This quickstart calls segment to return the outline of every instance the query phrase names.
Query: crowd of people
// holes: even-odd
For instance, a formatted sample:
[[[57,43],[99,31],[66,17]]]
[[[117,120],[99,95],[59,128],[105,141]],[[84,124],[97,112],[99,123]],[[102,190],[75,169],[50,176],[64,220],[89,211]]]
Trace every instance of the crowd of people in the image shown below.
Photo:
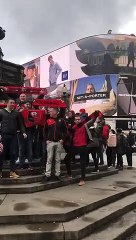
[[[19,178],[19,176],[16,172],[16,161],[19,157],[19,168],[24,168],[25,164],[25,159],[28,159],[28,167],[31,171],[33,168],[33,159],[38,147],[40,153],[41,163],[45,176],[45,181],[50,181],[52,177],[52,166],[54,163],[54,179],[61,181],[61,154],[65,148],[66,155],[64,159],[66,166],[67,174],[66,178],[72,178],[71,162],[75,162],[75,156],[80,155],[80,162],[81,176],[79,186],[83,186],[85,183],[86,169],[89,164],[90,158],[89,160],[90,153],[94,162],[95,172],[99,172],[99,165],[104,165],[104,151],[106,152],[108,168],[115,167],[123,171],[123,155],[126,154],[128,163],[128,168],[132,168],[132,147],[135,141],[133,133],[130,131],[128,135],[124,135],[122,129],[113,130],[105,121],[103,114],[97,110],[89,116],[82,108],[78,114],[73,111],[67,111],[62,114],[61,109],[52,107],[45,108],[45,107],[39,108],[43,110],[46,117],[43,127],[33,123],[35,112],[30,110],[33,110],[32,102],[28,100],[25,94],[21,94],[17,103],[15,105],[15,100],[9,98],[7,102],[7,107],[0,110],[1,137],[0,150],[0,177],[2,178],[3,163],[8,158],[10,161],[10,178]],[[31,111],[28,117],[31,125],[26,124],[23,113],[26,109]]]

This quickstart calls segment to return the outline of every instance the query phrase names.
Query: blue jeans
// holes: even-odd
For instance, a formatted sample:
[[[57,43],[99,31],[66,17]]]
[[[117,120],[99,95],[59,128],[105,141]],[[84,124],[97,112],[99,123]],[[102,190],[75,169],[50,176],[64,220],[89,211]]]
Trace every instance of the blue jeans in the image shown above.
[[[28,160],[29,166],[33,165],[32,164],[33,153],[32,153],[33,137],[33,133],[30,131],[27,132],[27,137],[26,139],[24,138],[22,133],[20,133],[18,134],[19,150],[19,161],[22,168],[24,164],[25,162],[25,158],[29,159]]]

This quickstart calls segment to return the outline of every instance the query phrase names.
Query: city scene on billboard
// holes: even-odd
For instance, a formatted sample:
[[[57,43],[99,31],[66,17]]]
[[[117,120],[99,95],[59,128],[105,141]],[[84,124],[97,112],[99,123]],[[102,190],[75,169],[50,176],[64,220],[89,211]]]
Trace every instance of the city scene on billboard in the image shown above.
[[[136,115],[136,80],[134,76],[130,76],[128,75],[124,77],[120,77],[118,80],[117,87],[117,111],[119,116],[132,115]]]
[[[116,115],[117,111],[116,102],[116,93],[117,79],[117,75],[97,75],[99,76],[94,76],[78,79],[74,81],[71,81],[71,91],[70,108],[76,112],[79,112],[80,109],[85,109],[88,114],[90,114],[96,110],[100,110],[103,114],[108,116],[112,115]]]
[[[73,73],[74,69],[74,65],[78,66],[78,71],[82,73],[82,77],[100,74],[115,74],[122,73],[135,75],[136,73],[136,58],[135,60],[136,52],[136,37],[134,36],[123,35],[115,34],[114,35],[110,34],[108,35],[101,35],[89,37],[79,40],[72,45],[71,46],[71,56],[72,68],[71,70]],[[76,78],[74,79],[78,78],[78,73],[77,72],[77,77],[73,76]],[[76,68],[76,73],[77,71],[77,66]]]

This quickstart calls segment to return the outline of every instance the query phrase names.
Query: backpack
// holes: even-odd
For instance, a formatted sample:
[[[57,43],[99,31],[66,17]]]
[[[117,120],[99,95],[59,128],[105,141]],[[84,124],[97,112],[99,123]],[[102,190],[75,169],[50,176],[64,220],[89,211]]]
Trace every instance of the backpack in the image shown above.
[[[110,147],[116,147],[117,145],[117,138],[116,134],[109,134],[109,137],[107,141],[107,146]]]

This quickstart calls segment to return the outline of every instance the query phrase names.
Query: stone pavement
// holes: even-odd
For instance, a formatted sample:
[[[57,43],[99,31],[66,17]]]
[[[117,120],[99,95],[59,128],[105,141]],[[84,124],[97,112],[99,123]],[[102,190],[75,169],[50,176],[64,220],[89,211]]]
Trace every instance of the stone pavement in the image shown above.
[[[110,222],[117,217],[118,218],[124,214],[128,214],[128,216],[132,217],[132,221],[131,226],[125,226],[131,228],[131,230],[135,227],[136,215],[134,212],[136,208],[136,169],[129,170],[125,169],[117,174],[93,181],[87,181],[85,186],[80,187],[76,184],[46,191],[28,194],[0,194],[0,240],[19,240],[28,239],[31,237],[35,240],[45,239],[52,240],[68,240],[81,239],[90,234],[92,236],[85,239],[96,239],[100,240],[104,239],[107,240],[120,239],[125,240],[122,238],[117,238],[117,234],[124,237],[122,234],[123,229],[117,230],[117,226],[114,224],[114,234],[109,237],[104,233],[98,236],[93,235],[98,228]],[[111,229],[109,225],[107,229]],[[124,215],[125,220],[127,216]]]

